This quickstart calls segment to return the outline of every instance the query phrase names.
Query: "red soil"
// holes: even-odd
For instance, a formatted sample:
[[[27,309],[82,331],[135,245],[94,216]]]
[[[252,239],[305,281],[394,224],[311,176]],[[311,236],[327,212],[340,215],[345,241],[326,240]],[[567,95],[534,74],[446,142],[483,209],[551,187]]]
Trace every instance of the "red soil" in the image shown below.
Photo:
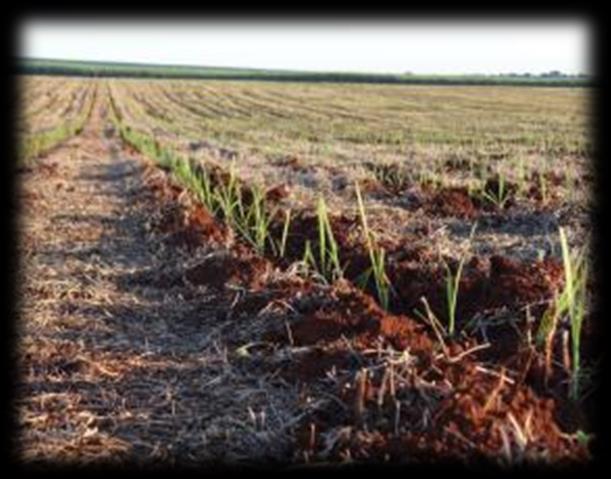
[[[488,303],[489,307],[502,306],[508,306],[527,303],[532,303],[546,299],[551,299],[555,290],[559,288],[564,275],[562,264],[558,260],[548,259],[528,265],[500,256],[491,256],[490,261],[490,272],[489,276],[490,292],[488,296]]]
[[[408,346],[415,352],[432,347],[430,340],[424,332],[424,327],[417,322],[407,317],[390,315],[381,309],[372,298],[349,284],[342,287],[334,289],[331,302],[316,307],[311,311],[306,311],[291,327],[292,338],[296,345],[309,345],[321,342],[331,342],[337,340],[343,335],[349,338],[357,339],[360,344],[374,344],[377,338],[381,338],[397,349],[403,349]]]
[[[416,360],[410,373],[412,380],[397,391],[395,399],[385,395],[380,406],[377,401],[383,379],[380,370],[358,386],[356,376],[350,385],[338,384],[337,397],[347,405],[360,405],[345,411],[332,402],[303,419],[299,425],[298,448],[314,457],[325,448],[321,433],[352,424],[351,431],[330,450],[330,457],[337,458],[348,449],[353,459],[437,460],[441,457],[472,461],[479,457],[496,459],[503,454],[509,454],[513,460],[524,458],[555,461],[587,458],[587,449],[561,433],[559,426],[575,429],[558,419],[558,414],[567,414],[567,403],[544,397],[546,393],[562,398],[567,394],[540,388],[541,366],[539,356],[530,359],[507,329],[490,330],[504,354],[487,356],[496,362],[490,369],[501,370],[501,375],[478,371],[482,355],[473,354],[454,361],[439,356],[439,345],[422,323],[408,316],[391,314],[382,310],[372,297],[346,282],[337,282],[322,298],[296,307],[297,317],[288,327],[262,334],[264,339],[293,346],[315,346],[320,347],[295,362],[284,376],[307,385],[333,368],[355,372],[358,366],[352,359],[352,353],[341,341],[342,336],[350,340],[357,351],[389,345],[398,350],[407,350]],[[562,282],[562,266],[551,260],[528,264],[493,255],[488,262],[476,257],[466,264],[459,287],[458,312],[459,323],[488,308],[513,307],[549,299]],[[440,319],[445,320],[446,269],[436,265],[426,249],[414,249],[399,243],[387,245],[389,261],[388,272],[396,295],[393,299],[392,310],[410,314],[413,308],[421,306],[420,297],[425,296]],[[276,299],[292,296],[301,286],[287,285],[267,294],[263,289],[271,263],[237,244],[225,255],[210,256],[184,273],[188,281],[220,289],[231,282],[262,292],[243,303],[241,312],[257,311]],[[330,220],[344,262],[349,264],[346,274],[350,280],[368,266],[368,257],[352,233],[359,225],[355,218],[332,216]],[[226,238],[225,230],[204,210],[191,207],[188,213],[169,213],[166,229],[182,231],[191,224],[200,241]],[[294,217],[287,245],[287,261],[302,259],[306,239],[315,247],[318,237],[317,217],[310,212],[300,212]],[[448,215],[475,215],[476,208],[465,190],[440,191],[435,206]],[[502,371],[510,365],[523,373],[523,379],[502,380]],[[181,189],[163,186],[155,191],[177,200]],[[394,430],[396,397],[403,401],[398,431]],[[450,357],[456,357],[467,348],[450,342]],[[436,387],[431,391],[424,389],[414,381],[417,375]],[[225,181],[225,173],[217,172],[214,181]]]
[[[204,207],[197,203],[181,204],[181,195],[184,189],[159,177],[153,177],[148,183],[146,187],[149,193],[153,195],[163,205],[160,211],[160,217],[153,221],[154,227],[159,231],[170,235],[169,241],[172,245],[192,250],[203,244],[204,240],[219,244],[225,241],[228,233],[226,227],[218,222]]]
[[[538,171],[532,173],[530,179],[531,185],[528,189],[526,195],[530,198],[540,202],[543,201],[557,201],[559,198],[558,186],[565,185],[566,183],[566,177],[563,173],[547,172],[543,174]],[[544,179],[545,187],[545,195],[542,186],[542,178]]]
[[[238,285],[250,288],[258,288],[263,284],[268,273],[270,266],[269,262],[264,259],[257,256],[243,257],[238,257],[232,254],[228,254],[210,256],[206,257],[203,261],[185,271],[185,276],[188,281],[195,285],[205,285],[222,290],[226,285],[231,284]]]
[[[426,207],[429,213],[445,216],[454,216],[462,218],[472,218],[476,216],[477,210],[466,188],[447,188],[439,190],[426,205]]]

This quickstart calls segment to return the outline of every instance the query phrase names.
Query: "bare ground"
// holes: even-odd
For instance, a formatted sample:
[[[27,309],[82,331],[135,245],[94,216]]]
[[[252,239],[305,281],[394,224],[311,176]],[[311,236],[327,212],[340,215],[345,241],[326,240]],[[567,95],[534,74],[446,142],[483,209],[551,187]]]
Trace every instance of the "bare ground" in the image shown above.
[[[22,175],[20,228],[19,383],[16,400],[19,428],[16,446],[18,456],[22,461],[81,462],[107,460],[148,463],[156,461],[186,463],[286,460],[291,448],[290,427],[295,421],[297,390],[272,375],[251,374],[252,365],[240,359],[226,345],[228,298],[189,284],[182,273],[185,264],[208,252],[202,249],[189,254],[164,246],[163,237],[150,231],[151,220],[157,208],[143,192],[147,173],[145,161],[122,153],[119,139],[106,134],[102,109],[98,106],[85,131],[37,162],[37,166]]]

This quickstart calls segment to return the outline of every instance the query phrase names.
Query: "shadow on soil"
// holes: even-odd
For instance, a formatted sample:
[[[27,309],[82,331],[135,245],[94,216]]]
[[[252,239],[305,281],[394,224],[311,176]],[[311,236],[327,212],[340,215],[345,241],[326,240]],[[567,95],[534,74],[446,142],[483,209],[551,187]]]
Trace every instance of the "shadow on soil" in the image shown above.
[[[35,378],[21,385],[23,398],[51,393],[75,392],[81,396],[81,408],[93,410],[99,416],[116,414],[118,410],[132,412],[134,418],[117,422],[100,422],[98,429],[132,444],[128,458],[138,460],[159,455],[159,447],[167,458],[190,462],[205,448],[201,431],[205,422],[222,415],[226,406],[219,402],[214,389],[205,387],[205,381],[223,377],[229,367],[224,347],[223,320],[231,298],[187,287],[183,282],[180,263],[170,249],[157,249],[145,232],[149,216],[146,198],[142,198],[138,176],[142,170],[134,161],[118,160],[109,165],[92,165],[89,172],[78,177],[86,185],[103,183],[98,195],[120,200],[126,209],[105,214],[59,214],[52,220],[70,223],[70,228],[85,229],[102,224],[102,232],[97,240],[74,243],[70,239],[52,247],[40,248],[36,253],[44,264],[75,261],[96,266],[87,270],[87,277],[79,271],[75,279],[83,291],[93,287],[91,295],[69,296],[58,305],[62,323],[78,318],[77,323],[40,339],[41,348],[27,360]],[[95,371],[96,358],[113,358],[127,365],[128,371],[119,378]],[[96,280],[111,281],[107,298],[95,297]],[[79,360],[80,350],[69,345],[81,342],[94,359],[90,361]],[[218,457],[221,461],[225,454],[220,445],[208,444],[211,452],[218,446]],[[148,416],[146,420],[138,417],[139,411]],[[47,406],[43,414],[56,406]],[[253,389],[257,379],[253,376]]]

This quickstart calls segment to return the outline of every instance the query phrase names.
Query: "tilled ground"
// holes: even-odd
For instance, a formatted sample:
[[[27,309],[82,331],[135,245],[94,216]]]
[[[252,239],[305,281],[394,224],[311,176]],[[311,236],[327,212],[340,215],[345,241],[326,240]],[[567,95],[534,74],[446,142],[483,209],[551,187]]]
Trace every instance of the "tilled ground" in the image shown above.
[[[176,463],[403,461],[440,459],[561,462],[586,459],[587,448],[575,434],[575,425],[564,425],[553,395],[540,394],[536,387],[538,355],[521,345],[510,345],[512,362],[485,353],[496,345],[467,339],[446,346],[423,321],[382,311],[371,297],[346,280],[329,287],[302,278],[291,265],[275,265],[240,244],[228,230],[150,163],[125,151],[109,129],[98,105],[86,130],[23,174],[21,229],[22,282],[20,360],[21,379],[17,403],[20,425],[18,449],[23,460],[72,461],[108,460]],[[513,284],[512,265],[497,259],[484,274]],[[415,301],[423,292],[416,291],[404,301]],[[406,278],[408,264],[396,274]],[[403,290],[418,280],[417,271]]]

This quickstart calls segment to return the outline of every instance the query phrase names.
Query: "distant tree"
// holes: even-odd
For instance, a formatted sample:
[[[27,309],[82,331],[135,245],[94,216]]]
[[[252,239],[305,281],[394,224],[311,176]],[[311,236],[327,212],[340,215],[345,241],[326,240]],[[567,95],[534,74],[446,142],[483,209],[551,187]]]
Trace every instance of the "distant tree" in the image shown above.
[[[546,73],[543,73],[539,76],[546,78],[563,77],[567,76],[561,72],[557,70],[553,70]]]

